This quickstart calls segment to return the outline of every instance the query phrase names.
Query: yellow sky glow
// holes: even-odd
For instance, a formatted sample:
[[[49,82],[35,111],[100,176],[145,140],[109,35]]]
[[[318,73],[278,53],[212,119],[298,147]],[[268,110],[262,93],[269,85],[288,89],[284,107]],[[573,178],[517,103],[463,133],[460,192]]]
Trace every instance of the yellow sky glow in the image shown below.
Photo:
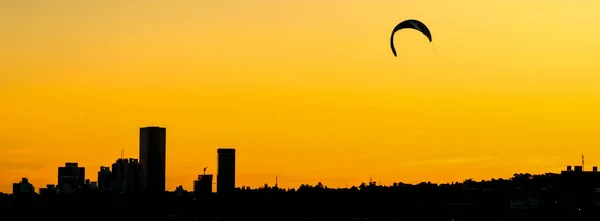
[[[582,153],[586,154],[588,166],[600,161],[600,116],[600,64],[597,59],[600,48],[600,2],[584,0],[561,1],[521,0],[498,1],[384,0],[292,0],[286,1],[264,0],[176,0],[78,1],[0,0],[0,169],[0,192],[10,192],[12,183],[27,175],[37,188],[56,182],[57,167],[73,160],[86,167],[86,177],[94,181],[100,166],[113,164],[124,147],[126,157],[138,157],[139,126],[157,125],[167,127],[167,188],[173,190],[178,184],[191,189],[193,180],[207,165],[209,173],[216,173],[216,148],[234,146],[237,150],[237,185],[256,186],[274,183],[277,175],[281,187],[296,187],[303,183],[313,184],[320,181],[329,186],[356,185],[371,178],[384,183],[446,182],[509,176],[517,172],[557,172],[568,164],[578,164]],[[412,17],[428,25],[433,35],[433,44],[413,29],[402,31],[395,36],[398,57],[392,57],[388,39],[394,24]]]

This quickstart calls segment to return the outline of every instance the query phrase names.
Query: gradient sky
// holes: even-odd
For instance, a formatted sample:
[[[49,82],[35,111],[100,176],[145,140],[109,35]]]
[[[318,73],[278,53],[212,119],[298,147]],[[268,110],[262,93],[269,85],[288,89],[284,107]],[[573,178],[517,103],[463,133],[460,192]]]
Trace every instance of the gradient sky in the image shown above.
[[[73,160],[86,167],[86,178],[96,181],[99,166],[113,164],[124,147],[126,157],[138,158],[139,127],[155,125],[167,127],[167,186],[171,191],[179,184],[190,190],[194,178],[207,166],[210,173],[216,173],[216,148],[234,146],[237,150],[237,185],[257,186],[274,183],[277,175],[281,187],[296,187],[302,183],[314,184],[320,181],[329,186],[357,185],[372,178],[385,184],[396,182],[416,183],[421,181],[446,182],[509,176],[517,172],[557,172],[567,165],[579,164],[581,153],[586,155],[587,168],[600,161],[600,62],[597,55],[600,50],[600,2],[585,0],[514,0],[492,1],[468,0],[251,0],[108,0],[102,1],[56,0],[0,0],[0,192],[10,192],[12,183],[25,176],[38,188],[57,181],[57,167]],[[394,58],[389,47],[389,36],[394,24],[409,18],[419,19],[428,25],[433,35],[433,45],[416,31],[406,30],[397,34],[395,40],[399,56]]]

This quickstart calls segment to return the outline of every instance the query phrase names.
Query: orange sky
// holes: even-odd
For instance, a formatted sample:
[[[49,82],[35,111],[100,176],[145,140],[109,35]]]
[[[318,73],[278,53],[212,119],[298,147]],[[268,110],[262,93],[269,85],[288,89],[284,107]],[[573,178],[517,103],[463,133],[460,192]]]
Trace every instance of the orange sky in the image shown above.
[[[12,183],[27,175],[37,188],[56,182],[57,168],[67,161],[75,161],[86,167],[86,177],[94,181],[100,166],[113,164],[123,147],[127,157],[138,157],[139,126],[157,125],[167,127],[167,187],[172,191],[178,184],[190,189],[194,178],[207,166],[210,173],[216,172],[216,148],[234,146],[237,150],[237,185],[259,186],[279,179],[279,186],[290,187],[321,181],[330,186],[357,185],[370,177],[385,184],[423,181],[446,182],[509,176],[516,172],[557,172],[568,164],[578,164],[583,152],[588,166],[600,162],[600,114],[600,65],[596,55],[600,49],[600,2],[585,0],[558,1],[524,0],[493,1],[391,0],[287,0],[202,0],[135,0],[85,1],[5,0],[0,3],[0,192],[10,192]],[[433,35],[433,45],[416,31],[407,30],[397,34],[395,39],[399,57],[392,57],[388,39],[394,24],[409,18],[419,19],[428,25]]]

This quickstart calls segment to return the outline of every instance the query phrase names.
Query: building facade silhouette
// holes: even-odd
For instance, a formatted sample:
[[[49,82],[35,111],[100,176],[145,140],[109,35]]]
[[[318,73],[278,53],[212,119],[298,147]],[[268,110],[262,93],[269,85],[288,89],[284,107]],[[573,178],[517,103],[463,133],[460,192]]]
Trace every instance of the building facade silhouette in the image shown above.
[[[111,181],[111,191],[119,193],[135,193],[141,191],[141,175],[142,167],[138,160],[139,159],[128,158],[130,159],[122,158],[112,164]]]
[[[35,187],[30,183],[29,182],[27,178],[22,178],[22,180],[18,183],[14,183],[13,186],[13,195],[21,196],[24,195],[33,195],[35,192]]]
[[[79,167],[77,162],[67,162],[64,167],[58,167],[58,185],[57,187],[61,193],[70,193],[74,192],[78,189],[83,188],[85,183],[85,167]]]
[[[110,189],[111,183],[111,172],[110,167],[102,166],[101,166],[99,171],[97,180],[99,189],[106,190]]]
[[[198,196],[206,196],[211,194],[212,192],[212,187],[213,175],[211,174],[204,174],[202,175],[198,175],[198,179],[193,182],[193,189],[194,193]]]
[[[165,191],[166,184],[165,180],[166,176],[166,128],[151,126],[153,127],[146,127],[140,128],[140,142],[139,159],[142,167],[141,178],[141,191],[152,193],[160,193]]]
[[[217,184],[217,193],[227,193],[232,192],[235,188],[235,167],[236,153],[235,149],[231,148],[220,148],[217,150],[218,154],[218,161]]]
[[[51,196],[56,194],[57,192],[56,186],[53,184],[47,184],[46,187],[40,188],[39,189],[39,194],[43,196]]]

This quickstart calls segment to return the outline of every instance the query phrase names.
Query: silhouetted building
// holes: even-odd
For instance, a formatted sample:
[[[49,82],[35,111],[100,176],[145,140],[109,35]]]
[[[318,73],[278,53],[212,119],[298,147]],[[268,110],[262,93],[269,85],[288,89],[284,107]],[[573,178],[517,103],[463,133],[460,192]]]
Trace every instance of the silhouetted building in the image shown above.
[[[98,188],[103,190],[107,190],[110,189],[111,181],[111,172],[110,168],[105,166],[101,166],[100,169],[100,171],[98,173]]]
[[[225,193],[232,192],[235,188],[235,149],[231,148],[219,148],[217,152],[218,152],[218,162],[217,185],[217,193]]]
[[[597,171],[597,167],[594,166],[592,171],[583,171],[582,166],[575,166],[573,171],[570,166],[567,166],[567,170],[561,171],[560,184],[561,188],[563,192],[578,193],[592,193],[596,192],[596,188],[600,188],[600,172]]]
[[[201,175],[198,175],[198,179],[194,181],[193,189],[195,194],[198,195],[210,195],[212,192],[212,187],[213,175],[211,174],[205,174]]]
[[[55,185],[51,184],[46,184],[48,185],[44,188],[40,188],[39,191],[40,195],[44,196],[48,196],[55,195],[57,193],[57,189],[56,189]]]
[[[165,191],[166,165],[166,128],[156,127],[146,127],[144,128],[140,128],[140,162],[142,166],[142,190],[153,193],[161,193]]]
[[[64,193],[71,193],[75,191],[84,187],[85,177],[85,168],[81,167],[78,167],[78,163],[74,162],[67,162],[64,167],[58,167],[58,186],[59,192]]]
[[[111,181],[111,190],[115,192],[122,193],[131,193],[138,192],[142,189],[140,185],[142,180],[141,174],[142,166],[137,159],[129,158],[131,159],[119,159],[114,163],[112,164]]]
[[[18,183],[14,183],[13,186],[13,195],[22,196],[35,194],[35,190],[34,186],[30,183],[29,183],[27,178],[22,178],[22,180]]]
[[[90,190],[94,190],[98,188],[98,185],[97,181],[93,181],[89,183],[88,187]]]

